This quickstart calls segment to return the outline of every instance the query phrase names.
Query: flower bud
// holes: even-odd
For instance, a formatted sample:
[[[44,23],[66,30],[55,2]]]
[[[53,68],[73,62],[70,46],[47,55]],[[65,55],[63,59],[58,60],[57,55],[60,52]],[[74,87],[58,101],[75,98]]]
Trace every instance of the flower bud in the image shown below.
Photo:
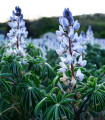
[[[80,22],[79,24],[77,19],[74,23],[73,27],[75,31],[79,31],[78,30],[80,27]]]
[[[76,81],[72,75],[71,85],[74,86],[76,85]]]
[[[74,30],[71,26],[70,29],[68,36],[69,34],[70,39],[73,39],[74,37]]]

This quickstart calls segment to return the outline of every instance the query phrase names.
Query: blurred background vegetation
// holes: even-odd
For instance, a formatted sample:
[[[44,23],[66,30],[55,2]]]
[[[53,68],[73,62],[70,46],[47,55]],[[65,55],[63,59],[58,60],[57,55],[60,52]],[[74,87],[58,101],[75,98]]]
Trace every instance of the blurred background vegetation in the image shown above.
[[[29,36],[27,37],[37,38],[44,34],[45,33],[50,31],[51,32],[52,32],[56,33],[54,32],[58,29],[59,23],[59,19],[58,17],[54,17],[48,18],[44,17],[42,18],[41,18],[37,20],[32,21],[26,20],[26,26],[29,32]],[[79,21],[81,25],[81,26],[79,30],[79,34],[80,33],[82,29],[85,33],[86,32],[89,25],[93,26],[92,27],[93,33],[94,31],[94,36],[97,38],[105,38],[105,14],[94,14],[92,15],[86,15],[74,16],[74,19]],[[9,30],[10,28],[8,27],[7,22],[5,23],[0,23],[0,32],[6,34]]]
[[[96,44],[92,45],[89,43],[87,45],[86,56],[85,54],[84,59],[88,61],[86,66],[86,70],[87,68],[88,70],[92,67],[95,66],[95,70],[98,69],[100,69],[104,64],[105,66],[105,49],[101,49],[99,45]],[[53,67],[55,67],[58,63],[59,65],[60,59],[55,50],[50,50],[47,52],[46,59],[47,57],[47,62]]]

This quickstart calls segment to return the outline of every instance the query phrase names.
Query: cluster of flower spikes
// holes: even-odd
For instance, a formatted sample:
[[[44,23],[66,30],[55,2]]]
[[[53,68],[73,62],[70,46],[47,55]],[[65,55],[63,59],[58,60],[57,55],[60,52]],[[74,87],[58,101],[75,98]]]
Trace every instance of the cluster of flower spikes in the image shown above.
[[[11,28],[11,29],[7,35],[10,41],[8,45],[9,46],[9,50],[8,51],[7,50],[8,54],[13,54],[25,56],[25,51],[23,50],[23,46],[25,41],[23,40],[27,37],[28,33],[27,30],[26,32],[25,21],[23,19],[23,13],[22,15],[21,10],[18,5],[17,7],[16,5],[15,9],[16,10],[12,12],[12,16],[10,17],[11,21],[12,22],[8,22],[8,24]]]
[[[68,7],[67,9],[65,8],[63,13],[63,17],[60,17],[59,20],[60,23],[59,30],[56,31],[57,37],[58,35],[58,39],[60,42],[60,48],[56,50],[57,54],[60,55],[61,55],[61,62],[59,63],[61,67],[59,70],[59,72],[63,73],[63,77],[59,79],[67,86],[72,85],[73,88],[76,84],[77,80],[82,81],[84,79],[84,75],[79,68],[75,74],[74,69],[74,67],[78,66],[83,67],[87,64],[87,61],[86,60],[82,60],[83,45],[82,47],[81,44],[81,36],[78,36],[78,32],[77,34],[76,30],[77,32],[80,27],[80,22],[79,24],[77,20],[76,19],[75,23],[72,15],[73,14],[69,11]],[[70,77],[66,76],[65,72],[69,70],[71,70],[72,74],[72,77]]]

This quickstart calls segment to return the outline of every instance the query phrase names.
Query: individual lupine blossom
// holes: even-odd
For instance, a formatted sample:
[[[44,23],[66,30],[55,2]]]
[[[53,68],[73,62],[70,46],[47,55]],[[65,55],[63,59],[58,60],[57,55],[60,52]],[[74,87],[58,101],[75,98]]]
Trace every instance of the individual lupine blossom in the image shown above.
[[[9,49],[7,51],[8,54],[14,54],[18,55],[22,54],[20,55],[25,56],[25,52],[23,48],[24,44],[25,41],[23,40],[27,37],[28,33],[26,30],[25,23],[25,21],[23,19],[23,13],[22,15],[21,10],[17,5],[15,8],[15,11],[12,12],[12,16],[10,17],[11,21],[12,22],[8,22],[8,24],[11,28],[11,29],[7,35],[8,36],[10,41],[8,45],[9,47]]]
[[[91,26],[89,26],[86,33],[86,38],[89,42],[90,41],[94,40],[94,36]]]
[[[69,8],[65,8],[63,13],[63,17],[59,17],[60,27],[59,25],[59,30],[56,31],[57,37],[58,35],[58,39],[60,42],[60,48],[56,50],[57,54],[60,55],[61,55],[61,62],[59,63],[61,67],[59,70],[59,72],[63,73],[63,77],[59,79],[67,86],[69,86],[70,82],[72,86],[75,86],[77,80],[82,81],[84,77],[84,75],[79,68],[75,74],[74,69],[74,67],[77,66],[84,67],[87,63],[87,61],[85,60],[83,60],[82,56],[83,50],[83,46],[81,46],[81,37],[80,35],[79,37],[77,32],[80,27],[80,22],[79,24],[78,20],[74,21],[72,14],[69,10]],[[66,75],[66,71],[69,71],[67,70],[71,70],[72,74],[72,78],[70,75],[69,79]],[[77,59],[78,58],[80,59]]]

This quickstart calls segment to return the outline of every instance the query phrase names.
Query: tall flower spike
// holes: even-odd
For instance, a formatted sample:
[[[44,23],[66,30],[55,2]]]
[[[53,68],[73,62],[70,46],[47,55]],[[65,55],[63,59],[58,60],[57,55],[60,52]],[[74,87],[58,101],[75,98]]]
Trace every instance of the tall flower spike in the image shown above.
[[[87,45],[86,47],[87,40],[84,32],[82,30],[79,37],[79,39],[80,43],[83,48],[83,55],[84,57],[87,53],[86,54]]]
[[[91,26],[89,26],[86,33],[86,39],[89,41],[93,41],[94,40],[94,36]]]
[[[56,50],[57,54],[65,56],[66,57],[61,57],[61,62],[60,63],[61,69],[60,67],[59,72],[63,73],[63,83],[65,81],[67,77],[65,77],[64,78],[64,74],[66,76],[66,72],[69,70],[71,70],[72,74],[71,78],[70,77],[69,82],[71,79],[71,84],[73,88],[74,87],[77,81],[78,80],[82,81],[84,77],[83,73],[81,73],[80,69],[77,70],[77,74],[74,70],[75,65],[77,67],[82,66],[82,67],[86,65],[87,61],[86,60],[82,60],[82,54],[83,50],[84,50],[82,45],[81,44],[81,38],[76,31],[80,28],[80,24],[77,19],[74,23],[74,19],[71,12],[70,13],[69,8],[65,8],[63,13],[63,17],[61,17],[59,18],[60,26],[58,31],[56,31],[57,37],[58,35],[58,39],[60,42],[60,48]],[[79,60],[77,58],[78,56]],[[62,81],[62,78],[61,79]]]
[[[8,48],[8,53],[11,54],[21,55],[20,54],[23,56],[25,55],[25,53],[23,49],[23,45],[25,41],[23,40],[27,37],[28,33],[26,30],[25,23],[25,21],[23,19],[23,15],[21,10],[19,6],[16,6],[15,9],[16,10],[12,12],[12,16],[10,17],[11,21],[12,22],[8,22],[8,24],[11,28],[11,29],[7,35],[9,37],[10,43],[7,45],[11,48],[9,50]]]

